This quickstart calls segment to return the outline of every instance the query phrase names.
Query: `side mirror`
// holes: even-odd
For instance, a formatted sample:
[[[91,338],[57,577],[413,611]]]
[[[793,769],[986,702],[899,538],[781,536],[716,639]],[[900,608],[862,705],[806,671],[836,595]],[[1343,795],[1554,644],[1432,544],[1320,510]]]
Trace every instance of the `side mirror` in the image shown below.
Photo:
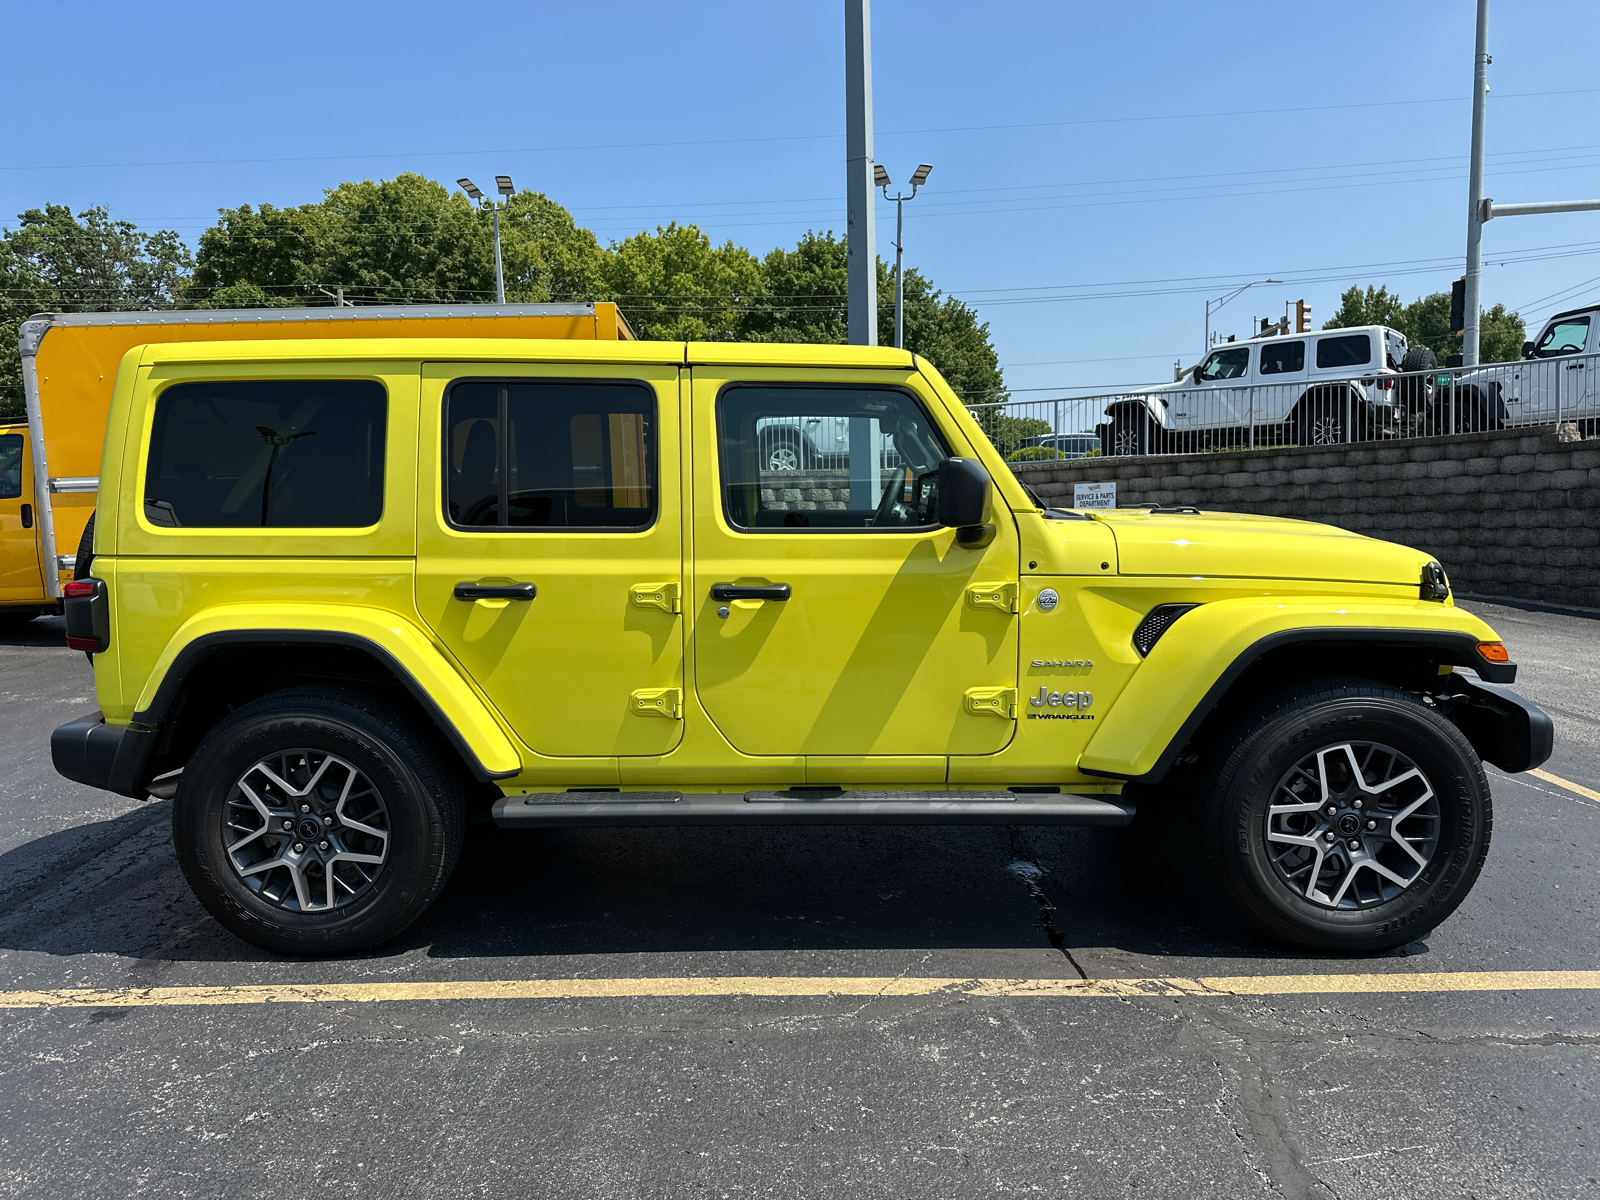
[[[988,512],[991,481],[987,472],[976,459],[949,458],[940,463],[937,504],[937,517],[940,525],[958,529],[958,541],[963,545],[982,546],[992,540],[993,528],[984,524]]]
[[[1534,357],[1535,343],[1530,340],[1524,342],[1522,348],[1522,358],[1527,359]]]

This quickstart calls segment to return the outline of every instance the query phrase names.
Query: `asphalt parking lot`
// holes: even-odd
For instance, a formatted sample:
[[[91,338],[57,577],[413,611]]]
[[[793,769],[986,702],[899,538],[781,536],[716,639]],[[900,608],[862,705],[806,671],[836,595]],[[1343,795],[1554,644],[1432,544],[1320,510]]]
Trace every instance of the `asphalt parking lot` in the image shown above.
[[[1557,751],[1540,776],[1492,774],[1497,810],[1490,864],[1463,909],[1425,939],[1378,958],[1305,957],[1248,940],[1147,829],[859,829],[474,832],[444,900],[396,943],[356,960],[277,959],[225,934],[192,899],[169,848],[169,804],[120,799],[60,780],[49,767],[48,731],[95,706],[88,668],[49,620],[0,642],[0,723],[8,768],[0,782],[0,995],[92,989],[84,1001],[0,1007],[0,1194],[20,1196],[516,1195],[589,1197],[1058,1196],[1510,1197],[1600,1194],[1600,989],[1600,916],[1600,620],[1469,603],[1501,632],[1521,666],[1518,689],[1554,715]]]

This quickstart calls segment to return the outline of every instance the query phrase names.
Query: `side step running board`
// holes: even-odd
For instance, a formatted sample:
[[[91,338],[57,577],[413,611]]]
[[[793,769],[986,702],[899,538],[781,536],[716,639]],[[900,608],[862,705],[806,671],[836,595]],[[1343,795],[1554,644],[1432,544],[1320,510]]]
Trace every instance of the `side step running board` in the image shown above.
[[[790,792],[685,795],[673,792],[566,792],[503,797],[493,805],[492,818],[503,828],[782,825],[1128,825],[1136,808],[1116,798],[1083,795],[968,791],[888,792],[795,789]]]

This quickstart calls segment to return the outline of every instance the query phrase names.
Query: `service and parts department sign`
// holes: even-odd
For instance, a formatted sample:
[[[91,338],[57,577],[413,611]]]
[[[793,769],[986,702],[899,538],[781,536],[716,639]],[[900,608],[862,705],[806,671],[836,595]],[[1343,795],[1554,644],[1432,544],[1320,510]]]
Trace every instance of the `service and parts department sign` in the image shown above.
[[[1074,509],[1097,509],[1102,508],[1113,509],[1117,507],[1116,496],[1117,485],[1115,481],[1102,482],[1076,483],[1074,487]]]

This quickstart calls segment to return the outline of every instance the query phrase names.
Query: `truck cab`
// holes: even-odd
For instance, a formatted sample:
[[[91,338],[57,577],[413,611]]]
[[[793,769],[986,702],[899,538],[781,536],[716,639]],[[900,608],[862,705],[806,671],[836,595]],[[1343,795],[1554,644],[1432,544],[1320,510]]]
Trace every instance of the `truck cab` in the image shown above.
[[[1436,865],[1486,852],[1488,795],[1479,757],[1516,770],[1549,754],[1549,719],[1502,687],[1516,672],[1493,630],[1452,603],[1444,569],[1425,553],[1315,524],[1182,509],[1093,513],[1043,508],[1030,499],[937,370],[904,351],[854,347],[381,338],[143,346],[128,351],[115,378],[92,555],[66,590],[68,641],[92,654],[100,709],[55,731],[53,758],[65,776],[127,794],[172,797],[179,860],[207,908],[243,937],[285,950],[340,952],[389,938],[430,903],[454,862],[465,812],[481,804],[501,827],[886,823],[1129,824],[1148,790],[1177,786],[1207,808],[1219,867],[1248,918],[1301,943],[1375,947],[1401,935],[1396,919],[1441,919],[1471,880]],[[830,452],[806,471],[772,459],[771,430],[828,429]],[[1259,835],[1243,856],[1225,833],[1241,804]],[[1376,815],[1334,845],[1323,838],[1366,804]]]

